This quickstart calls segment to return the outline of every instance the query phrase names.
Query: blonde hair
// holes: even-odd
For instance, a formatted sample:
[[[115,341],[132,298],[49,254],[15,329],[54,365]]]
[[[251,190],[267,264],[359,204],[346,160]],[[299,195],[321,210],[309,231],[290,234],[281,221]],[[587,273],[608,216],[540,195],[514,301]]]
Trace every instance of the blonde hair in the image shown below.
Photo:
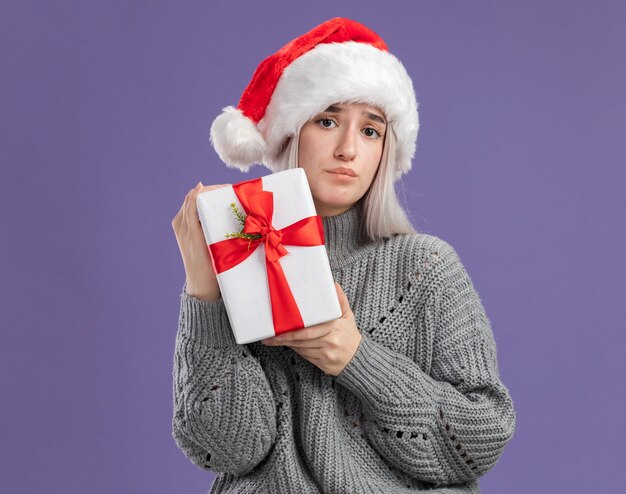
[[[394,184],[394,174],[396,150],[396,137],[392,127],[388,125],[385,135],[381,160],[375,176],[369,188],[362,198],[358,202],[363,202],[363,229],[367,237],[371,240],[376,240],[390,237],[397,234],[410,234],[417,233],[403,208],[399,202]],[[276,172],[298,167],[298,154],[299,132],[288,139],[273,165]]]

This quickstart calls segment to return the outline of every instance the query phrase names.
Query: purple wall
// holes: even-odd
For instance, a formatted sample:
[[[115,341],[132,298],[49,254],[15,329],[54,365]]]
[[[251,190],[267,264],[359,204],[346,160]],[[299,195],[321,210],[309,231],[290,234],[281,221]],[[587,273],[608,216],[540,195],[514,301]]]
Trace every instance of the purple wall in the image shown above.
[[[235,103],[259,62],[286,42],[332,16],[347,16],[364,23],[382,35],[414,79],[422,122],[413,169],[404,182],[406,199],[417,228],[445,239],[457,249],[480,294],[493,327],[502,379],[510,389],[518,414],[516,433],[497,466],[480,480],[484,493],[573,492],[615,491],[623,470],[624,434],[624,324],[618,308],[624,305],[624,174],[626,8],[623,2],[511,1],[388,2],[359,0],[338,2],[92,2],[3,2],[0,8],[0,174],[2,288],[0,378],[2,392],[0,477],[4,493],[206,492],[213,476],[188,462],[171,438],[173,350],[184,271],[171,225],[188,189],[198,183],[233,183],[269,173],[258,165],[247,176],[223,166],[207,140],[210,123],[224,106]]]

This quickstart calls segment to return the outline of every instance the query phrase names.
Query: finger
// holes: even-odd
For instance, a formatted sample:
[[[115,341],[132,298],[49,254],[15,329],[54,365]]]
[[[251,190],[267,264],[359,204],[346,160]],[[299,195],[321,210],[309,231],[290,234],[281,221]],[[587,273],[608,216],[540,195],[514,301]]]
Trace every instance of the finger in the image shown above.
[[[196,188],[193,188],[189,190],[185,196],[183,203],[181,207],[182,214],[181,215],[184,223],[188,222],[187,221],[188,209],[189,200],[191,195],[195,189]]]
[[[183,206],[182,218],[185,223],[191,226],[201,224],[197,210],[197,196],[203,192],[229,186],[232,184],[204,185],[200,181],[195,188],[189,190],[188,194],[186,196]]]
[[[351,309],[350,310],[349,302],[345,293],[339,283],[335,282],[337,292],[341,311],[342,313],[342,317],[345,317],[349,313]]]
[[[280,343],[281,346],[287,346],[296,349],[321,349],[325,347],[318,337],[317,339],[300,341],[296,341],[284,343]]]
[[[232,184],[218,184],[216,185],[204,185],[200,187],[200,193],[204,192],[205,191],[213,190],[229,186]]]
[[[183,212],[184,202],[183,203],[178,211],[172,221],[172,225],[178,225],[182,219]]]
[[[186,197],[185,202],[184,214],[185,222],[190,226],[195,226],[195,224],[199,222],[199,218],[197,212],[196,201],[197,195],[202,184],[203,183],[199,182],[194,189],[190,190]]]
[[[323,337],[329,334],[333,329],[324,324],[322,325],[315,325],[303,329],[292,331],[270,338],[271,341],[281,343],[285,343],[299,341],[306,341]]]

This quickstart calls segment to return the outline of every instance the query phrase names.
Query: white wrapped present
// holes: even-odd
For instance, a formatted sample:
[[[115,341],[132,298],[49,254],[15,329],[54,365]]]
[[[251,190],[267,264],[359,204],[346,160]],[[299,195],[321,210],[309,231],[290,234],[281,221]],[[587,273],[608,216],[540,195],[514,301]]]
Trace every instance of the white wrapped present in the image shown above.
[[[341,312],[324,242],[323,221],[317,214],[304,169],[296,168],[201,193],[197,198],[197,209],[233,333],[238,344],[245,344],[339,318]]]

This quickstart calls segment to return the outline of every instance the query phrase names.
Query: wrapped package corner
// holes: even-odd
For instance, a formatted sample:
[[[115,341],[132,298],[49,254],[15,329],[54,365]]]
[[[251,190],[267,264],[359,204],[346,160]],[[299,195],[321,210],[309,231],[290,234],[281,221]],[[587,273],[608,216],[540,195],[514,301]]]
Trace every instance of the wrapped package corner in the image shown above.
[[[336,319],[342,315],[325,246],[322,218],[317,215],[304,169],[295,168],[201,193],[197,199],[197,207],[205,239],[216,273],[223,300],[235,339],[238,344],[245,344],[261,340],[284,332],[296,330]],[[252,241],[240,238],[226,238],[226,234],[242,231],[243,226],[231,208],[232,202],[246,219],[246,232],[255,232],[260,239]]]

